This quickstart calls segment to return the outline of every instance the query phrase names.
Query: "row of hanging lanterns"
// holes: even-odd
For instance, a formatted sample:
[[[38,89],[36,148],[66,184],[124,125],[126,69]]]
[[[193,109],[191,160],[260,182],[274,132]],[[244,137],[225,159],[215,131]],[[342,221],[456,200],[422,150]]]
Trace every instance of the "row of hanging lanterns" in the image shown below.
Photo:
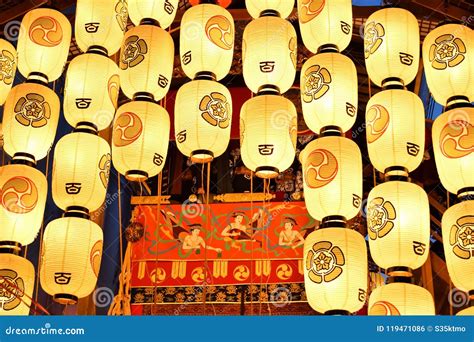
[[[361,153],[357,145],[343,135],[355,123],[358,102],[356,69],[352,61],[341,53],[349,44],[352,34],[352,6],[349,0],[313,3],[303,0],[298,0],[298,9],[300,29],[305,46],[316,54],[307,60],[302,68],[300,81],[302,109],[305,121],[310,129],[320,136],[308,144],[299,156],[303,169],[304,193],[306,207],[310,215],[321,222],[319,228],[306,237],[304,247],[304,274],[306,294],[309,303],[314,310],[326,314],[349,314],[358,311],[365,304],[368,281],[368,260],[366,243],[362,235],[347,227],[347,221],[356,216],[361,206],[362,190],[362,160]]]
[[[442,216],[442,231],[444,251],[448,272],[454,286],[460,290],[467,292],[472,304],[474,297],[474,280],[472,276],[472,270],[474,266],[474,201],[471,197],[474,193],[474,176],[472,170],[474,166],[474,109],[471,102],[474,98],[474,89],[472,85],[474,80],[474,32],[469,28],[459,24],[446,24],[436,28],[427,35],[423,43],[422,51],[427,83],[435,101],[444,106],[444,113],[435,119],[432,129],[432,139],[436,166],[441,183],[448,191],[457,195],[458,203],[448,208]],[[473,314],[473,305],[459,312],[458,314]]]
[[[432,295],[425,289],[414,284],[413,270],[422,266],[428,258],[430,243],[430,218],[428,196],[420,186],[411,182],[408,174],[420,165],[423,158],[425,138],[424,111],[421,99],[404,87],[413,81],[419,69],[419,49],[420,43],[418,21],[409,11],[398,8],[384,8],[369,16],[364,28],[364,52],[367,71],[370,80],[383,89],[370,98],[366,108],[366,133],[369,157],[375,169],[385,174],[385,182],[374,187],[369,193],[367,209],[367,226],[371,256],[375,263],[384,269],[389,278],[387,284],[375,289],[370,298],[368,306],[369,315],[426,315],[435,313]]]

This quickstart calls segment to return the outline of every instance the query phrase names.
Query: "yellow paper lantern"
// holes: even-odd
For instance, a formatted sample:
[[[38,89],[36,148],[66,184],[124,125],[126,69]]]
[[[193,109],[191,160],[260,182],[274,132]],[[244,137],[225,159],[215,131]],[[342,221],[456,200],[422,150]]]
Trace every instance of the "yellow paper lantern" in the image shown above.
[[[472,307],[469,307],[460,311],[455,315],[457,316],[474,316],[474,306],[470,306]]]
[[[132,101],[121,106],[118,110],[113,124],[112,151],[113,163],[118,172],[124,175],[128,179],[133,181],[142,180],[155,176],[162,171],[167,157],[170,131],[170,119],[166,110],[162,107],[152,102],[142,101]]]
[[[12,248],[17,249],[14,242],[26,246],[34,241],[41,226],[43,218],[48,188],[47,180],[44,174],[36,169],[27,165],[17,164],[11,164],[0,167],[0,220],[1,224],[0,235],[0,241],[6,241],[11,242]]]
[[[242,43],[243,49],[242,55],[243,75],[245,83],[254,93],[258,92],[260,88],[266,85],[272,85],[277,87],[280,93],[286,92],[293,84],[296,75],[297,57],[297,42],[296,33],[291,23],[279,17],[266,16],[254,20],[249,23],[244,30]]]
[[[92,132],[88,132],[86,127],[81,127],[74,132],[66,135],[60,139],[56,145],[54,152],[54,160],[52,178],[52,193],[55,204],[59,207],[64,210],[71,206],[82,207],[90,211],[95,211],[102,205],[105,199],[109,177],[111,160],[110,147],[106,140],[96,135]]]
[[[35,270],[33,264],[25,258],[12,254],[0,254],[0,312],[0,316],[13,316],[24,316],[29,315],[30,310],[31,300],[33,294],[35,278]]]
[[[290,15],[293,10],[294,6],[294,0],[245,0],[245,5],[250,15],[255,19],[261,16],[262,12],[274,12],[278,16],[282,18],[286,18]]]
[[[172,23],[176,15],[178,7],[179,0],[128,0],[128,9],[131,21],[136,25],[139,25],[141,20],[146,19],[152,19],[156,20],[161,28],[165,29],[169,27]]]
[[[52,9],[42,8],[38,8],[27,12],[23,18],[20,28],[19,33],[17,49],[18,53],[18,69],[23,76],[28,77],[38,78],[42,80],[51,82],[59,78],[63,71],[68,56],[71,39],[71,26],[69,20],[60,12]]]
[[[341,220],[348,220],[356,216],[360,208],[362,195],[362,160],[361,153],[356,143],[346,138],[337,136],[325,136],[310,142],[301,153],[299,157],[303,168],[304,197],[308,212],[314,218],[320,221],[329,216],[342,216]]]
[[[120,68],[120,84],[123,91],[126,96],[131,99],[138,93],[148,93],[153,95],[155,101],[162,99],[168,91],[170,86],[173,68],[174,56],[174,45],[173,40],[169,33],[160,27],[152,25],[139,25],[126,32],[121,49],[119,66]]]
[[[296,109],[291,101],[281,96],[275,95],[260,95],[247,100],[241,108],[240,119],[240,141],[242,161],[246,167],[255,172],[258,177],[265,178],[275,178],[279,173],[288,169],[294,162],[296,148],[297,130],[297,116]]]
[[[339,51],[343,51],[350,43],[352,36],[352,2],[349,0],[332,0],[328,1],[322,0],[297,0],[299,24],[303,42],[307,49],[314,53],[320,48],[325,45],[334,45]]]
[[[423,103],[417,95],[407,90],[395,89],[390,89],[379,92],[370,98],[366,107],[366,133],[369,155],[371,162],[377,170],[384,173],[387,168],[395,166],[406,168],[409,173],[419,166],[423,159],[425,140],[425,119]]]
[[[214,73],[216,80],[220,80],[228,74],[233,60],[234,40],[235,33],[234,22],[231,14],[225,9],[217,5],[209,4],[203,4],[194,6],[187,10],[182,17],[180,28],[180,51],[181,65],[186,75],[191,79],[195,78],[196,74],[202,72]]]
[[[374,290],[370,296],[368,307],[368,315],[375,316],[389,316],[412,315],[435,315],[435,308],[433,298],[429,291],[428,291],[422,287],[407,283],[392,283],[379,287]]]
[[[451,280],[456,288],[466,292],[474,290],[474,278],[471,273],[474,267],[474,200],[467,200],[454,205],[446,210],[442,218],[442,225],[443,241],[446,263]]]
[[[368,17],[364,27],[364,51],[366,67],[369,78],[378,86],[383,86],[386,82],[391,81],[404,84],[408,84],[412,82],[418,72],[419,61],[420,57],[420,37],[418,21],[414,15],[407,10],[400,8],[385,8],[375,12]]]
[[[435,121],[433,125],[432,132],[433,147],[436,165],[441,182],[446,189],[451,192],[460,195],[474,186],[474,154],[474,108],[455,108],[440,115]]]
[[[111,124],[116,110],[120,87],[119,72],[117,65],[110,59],[105,56],[91,53],[87,53],[78,56],[73,59],[69,65],[66,76],[66,81],[64,93],[64,115],[69,124],[74,127],[80,122],[86,121],[95,124],[99,130],[107,128]]]
[[[101,228],[95,223],[87,219],[76,217],[70,217],[66,216],[50,222],[47,226],[44,233],[42,251],[40,262],[40,282],[44,291],[53,296],[54,300],[62,304],[75,304],[78,298],[87,297],[95,288],[100,268],[103,245],[103,234]]]
[[[84,52],[88,50],[92,46],[105,48],[107,55],[112,55],[116,53],[120,47],[123,36],[126,29],[128,16],[127,9],[127,1],[123,0],[110,0],[106,1],[88,0],[78,0],[76,5],[75,28],[75,35],[76,41],[80,49]]]
[[[423,62],[427,83],[433,97],[441,105],[446,106],[448,103],[456,99],[452,97],[463,97],[466,102],[474,101],[474,88],[472,85],[474,81],[474,56],[471,55],[474,50],[474,35],[473,30],[466,26],[459,24],[448,24],[439,27],[433,30],[425,37],[422,50],[423,56]]]
[[[341,128],[343,132],[348,131],[353,125],[357,117],[358,95],[358,85],[357,72],[354,64],[351,59],[339,53],[328,53],[330,52],[316,55],[308,59],[303,65],[300,78],[301,92],[301,100],[303,113],[306,124],[313,132],[319,133],[322,128],[328,126],[337,126]]]
[[[17,65],[17,54],[15,48],[7,41],[3,39],[0,39],[0,105],[3,105],[12,86],[15,76]]]
[[[411,274],[412,270],[421,267],[425,262],[429,254],[430,242],[430,217],[428,197],[425,191],[418,185],[404,181],[388,181],[374,187],[369,193],[367,209],[367,228],[371,255],[376,264],[387,270],[388,274]]]
[[[195,80],[183,85],[177,92],[175,106],[175,120],[174,124],[177,147],[183,154],[189,157],[195,162],[203,163],[209,161],[225,152],[229,143],[232,120],[232,99],[229,90],[223,85],[215,81],[203,80]]]
[[[362,308],[366,299],[368,272],[368,260],[366,244],[364,239],[358,232],[344,228],[320,228],[306,237],[304,247],[304,275],[306,295],[310,306],[318,312],[328,314],[339,314],[356,312]]]
[[[3,115],[4,149],[11,157],[18,153],[30,155],[30,159],[40,160],[44,158],[51,147],[54,140],[58,123],[60,106],[59,99],[55,92],[49,88],[40,84],[30,83],[24,83],[15,86],[10,92],[5,103]]]

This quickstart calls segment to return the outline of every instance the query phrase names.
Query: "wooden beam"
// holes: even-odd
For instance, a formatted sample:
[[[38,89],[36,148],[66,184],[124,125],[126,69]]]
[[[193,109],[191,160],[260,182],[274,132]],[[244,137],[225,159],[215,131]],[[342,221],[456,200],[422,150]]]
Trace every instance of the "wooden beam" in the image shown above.
[[[453,5],[454,4],[449,4],[445,8],[445,0],[420,0],[406,1],[406,0],[402,2],[409,2],[423,7],[432,11],[431,13],[426,13],[428,17],[427,19],[435,13],[444,17],[448,17],[454,19],[465,22],[472,14],[468,11],[461,8]]]
[[[4,11],[0,15],[0,25],[4,24],[18,17],[23,15],[29,11],[42,5],[47,3],[47,0],[30,0],[28,1],[23,1],[9,9]]]

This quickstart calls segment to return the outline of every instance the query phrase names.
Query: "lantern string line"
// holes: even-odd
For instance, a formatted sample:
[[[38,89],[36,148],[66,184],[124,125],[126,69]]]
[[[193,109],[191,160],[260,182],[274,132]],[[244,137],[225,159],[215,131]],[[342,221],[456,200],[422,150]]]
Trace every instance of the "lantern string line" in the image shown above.
[[[250,193],[251,195],[250,200],[251,212],[252,218],[254,213],[253,202],[253,195],[254,185],[253,187],[254,172],[250,170]],[[251,277],[250,282],[250,307],[251,315],[253,315],[253,296],[251,291],[253,286],[253,277]],[[254,272],[254,261],[255,263],[254,254],[254,248],[252,243],[251,246],[251,273],[253,276]],[[242,291],[241,294],[244,297],[240,300],[245,303],[245,291]]]
[[[211,232],[212,225],[211,218],[210,195],[210,188],[211,166],[211,160],[207,164],[207,168],[206,193],[206,212],[207,210],[206,217],[206,227],[208,234]],[[212,278],[207,276],[207,272],[209,271],[207,248],[208,244],[206,244],[206,248],[204,248],[205,264],[206,275],[205,286],[207,286],[208,277],[210,279]],[[214,316],[217,314],[214,305],[211,300],[211,308]],[[207,300],[207,293],[204,297],[205,304]],[[209,241],[205,242],[208,243]]]
[[[162,276],[159,274],[157,274],[158,262],[158,257],[159,245],[160,235],[161,213],[161,207],[162,185],[162,178],[163,176],[161,171],[158,175],[157,194],[158,199],[157,203],[156,220],[155,234],[156,242],[156,250],[154,266],[155,278],[153,292],[153,307],[151,311],[152,315],[154,307],[156,310],[157,298],[158,279],[156,277]]]
[[[38,253],[38,265],[36,271],[35,285],[35,289],[34,302],[36,303],[38,302],[39,288],[39,283],[40,271],[42,256],[43,244],[44,228],[44,217],[43,219],[40,228],[39,236],[40,234]],[[46,177],[47,179],[49,172],[49,167],[50,151],[47,152],[46,161],[46,165],[45,169]],[[35,314],[36,316],[36,312],[35,310]]]
[[[0,279],[4,280],[0,284],[0,288],[6,292],[6,293],[11,295],[21,300],[21,302],[30,308],[34,310],[36,316],[38,309],[47,315],[51,314],[39,303],[17,286],[15,282],[8,278],[0,275]],[[22,298],[25,297],[31,301],[30,305]],[[20,293],[23,296],[19,296]]]

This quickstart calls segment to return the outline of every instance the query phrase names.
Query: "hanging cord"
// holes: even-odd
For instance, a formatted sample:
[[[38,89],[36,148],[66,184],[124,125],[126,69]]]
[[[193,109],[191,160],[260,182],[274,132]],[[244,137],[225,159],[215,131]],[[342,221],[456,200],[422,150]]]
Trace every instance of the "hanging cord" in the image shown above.
[[[162,178],[163,176],[161,171],[158,176],[157,193],[158,202],[157,200],[156,221],[155,233],[156,241],[156,251],[154,265],[155,277],[156,275],[156,270],[158,266],[158,254],[159,246],[160,232],[161,210],[161,206],[162,184]],[[153,307],[151,311],[153,315],[153,308],[156,307],[157,301],[156,303],[158,283],[159,282],[155,281],[153,289]]]
[[[43,245],[44,225],[44,218],[43,218],[40,229],[39,236],[40,234],[38,253],[38,266],[36,271],[35,288],[34,302],[36,303],[38,302],[39,286],[39,276],[41,264],[42,254]],[[46,167],[45,171],[46,175],[46,179],[47,179],[49,171],[49,164],[50,152],[48,151],[46,159]],[[35,310],[35,316],[37,312]]]
[[[253,285],[253,279],[252,275],[254,274],[254,265],[255,261],[254,256],[254,251],[253,244],[251,244],[251,261],[250,266],[251,264],[250,271],[251,276],[250,287],[250,307],[251,315],[253,315],[253,296],[251,292]],[[253,202],[253,185],[254,173],[255,172],[251,171],[250,178],[250,195],[251,193],[250,202],[251,212],[251,216],[252,218],[254,213]],[[242,296],[245,296],[245,291],[242,291]],[[243,300],[245,304],[245,298],[241,299]]]

